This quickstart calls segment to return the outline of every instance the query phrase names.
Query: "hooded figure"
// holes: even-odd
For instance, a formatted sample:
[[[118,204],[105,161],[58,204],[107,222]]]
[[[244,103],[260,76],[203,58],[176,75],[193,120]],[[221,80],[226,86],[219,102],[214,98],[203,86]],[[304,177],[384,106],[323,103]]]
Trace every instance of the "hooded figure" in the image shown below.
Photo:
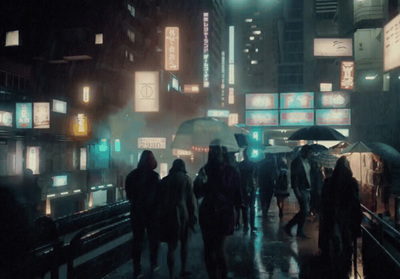
[[[132,254],[134,269],[134,276],[138,278],[141,274],[141,255],[143,247],[145,232],[147,231],[150,247],[150,260],[153,271],[158,268],[157,262],[159,242],[158,231],[158,222],[157,218],[159,213],[159,187],[160,178],[158,173],[153,170],[157,167],[157,162],[152,152],[148,150],[144,150],[139,160],[138,167],[129,173],[125,182],[125,187],[126,193],[131,205],[131,217],[133,236],[133,243]]]
[[[174,278],[174,273],[175,255],[178,244],[178,241],[181,241],[181,261],[182,265],[181,276],[185,276],[190,273],[186,269],[186,262],[188,250],[189,227],[193,228],[196,222],[196,212],[197,206],[195,197],[193,193],[193,187],[191,178],[187,174],[184,161],[180,159],[176,159],[173,163],[168,176],[164,177],[161,182],[161,196],[162,204],[160,212],[161,220],[161,226],[160,230],[162,235],[162,241],[168,243],[168,249],[167,260],[170,276],[170,278]]]

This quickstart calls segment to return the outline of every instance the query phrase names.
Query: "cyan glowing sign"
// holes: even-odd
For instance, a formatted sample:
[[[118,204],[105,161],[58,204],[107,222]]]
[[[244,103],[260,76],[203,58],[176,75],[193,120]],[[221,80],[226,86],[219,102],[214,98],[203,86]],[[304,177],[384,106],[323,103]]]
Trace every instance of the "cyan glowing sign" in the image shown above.
[[[261,93],[259,94],[246,94],[246,109],[278,109],[278,93],[267,94],[265,93]]]
[[[317,125],[351,125],[351,110],[349,109],[317,109],[316,112],[316,121]]]
[[[16,103],[16,128],[32,128],[32,103]]]
[[[305,109],[314,108],[314,93],[312,92],[303,92],[301,93],[281,93],[280,96],[280,108],[283,109]]]
[[[283,126],[307,126],[314,125],[314,110],[282,110],[280,113],[280,125]]]
[[[249,126],[278,126],[278,110],[256,110],[252,111],[246,111],[246,125]]]

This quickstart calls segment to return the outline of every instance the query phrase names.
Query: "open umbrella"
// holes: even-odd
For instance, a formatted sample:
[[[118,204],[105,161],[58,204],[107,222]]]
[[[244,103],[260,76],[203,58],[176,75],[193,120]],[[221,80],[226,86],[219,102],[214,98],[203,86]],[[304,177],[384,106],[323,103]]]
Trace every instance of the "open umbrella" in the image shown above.
[[[272,146],[268,146],[264,148],[263,152],[266,153],[273,154],[288,153],[293,152],[293,149],[287,146],[273,145]]]
[[[238,151],[239,147],[234,134],[226,123],[210,117],[205,117],[201,118],[197,118],[185,121],[181,124],[177,131],[171,146],[174,149],[180,149],[193,151],[194,150],[206,150],[209,146],[210,142],[215,139],[219,139],[222,145],[227,147],[228,151],[231,152]]]
[[[329,150],[328,149],[328,148],[320,144],[310,144],[311,149],[313,153],[317,153],[321,152]]]
[[[386,144],[381,142],[373,142],[371,143],[367,143],[366,145],[370,148],[371,152],[377,155],[388,162],[389,163],[395,165],[400,166],[400,153],[394,148],[389,145]]]
[[[338,157],[335,156],[331,154],[327,151],[322,151],[324,152],[321,152],[313,154],[312,159],[317,162],[317,163],[323,167],[332,168],[334,168]]]
[[[311,126],[302,128],[294,132],[288,139],[289,140],[340,140],[344,140],[345,138],[346,137],[334,129],[329,127],[330,126],[322,126],[314,125],[316,126]]]

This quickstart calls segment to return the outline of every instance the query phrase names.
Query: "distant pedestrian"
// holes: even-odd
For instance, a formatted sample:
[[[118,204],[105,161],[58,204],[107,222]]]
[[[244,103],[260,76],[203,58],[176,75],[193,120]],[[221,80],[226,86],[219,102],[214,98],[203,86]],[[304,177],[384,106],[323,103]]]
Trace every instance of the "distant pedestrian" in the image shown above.
[[[324,260],[330,264],[331,268],[331,278],[347,278],[351,269],[351,260],[354,247],[353,246],[356,237],[360,235],[361,211],[359,196],[358,182],[352,175],[349,163],[345,156],[341,156],[338,160],[333,171],[332,175],[325,180],[322,191],[322,208],[321,213],[319,239],[318,243]]]
[[[274,194],[274,191],[276,179],[276,167],[274,155],[266,153],[264,159],[259,162],[258,173],[259,171],[258,183],[259,181],[259,191],[260,199],[262,214],[263,218],[267,218],[267,216],[270,206],[272,198]]]
[[[375,171],[377,178],[377,186],[381,196],[381,200],[384,206],[384,215],[386,216],[390,216],[390,208],[389,204],[391,188],[392,180],[391,173],[389,169],[387,161],[383,159],[377,155],[372,156],[377,163],[377,166],[375,170]]]
[[[286,158],[282,157],[277,157],[276,179],[274,191],[274,195],[276,196],[278,209],[279,209],[279,218],[283,218],[284,203],[286,198],[290,195],[289,192],[289,172],[288,167],[286,162]]]
[[[131,219],[133,235],[133,243],[132,254],[134,269],[134,277],[137,278],[144,276],[141,269],[141,258],[146,230],[149,241],[150,249],[150,257],[151,267],[153,271],[158,270],[158,264],[157,260],[158,256],[159,242],[158,213],[159,198],[158,198],[160,182],[160,177],[158,173],[153,170],[157,167],[157,162],[152,152],[148,150],[144,150],[139,160],[137,168],[130,172],[127,177],[125,183],[125,187],[126,193],[131,205]]]
[[[184,161],[180,159],[176,159],[173,163],[172,167],[169,172],[168,176],[164,177],[161,182],[161,192],[160,196],[161,202],[160,216],[161,226],[161,240],[168,244],[167,262],[170,278],[174,278],[174,270],[176,249],[180,240],[181,243],[181,277],[185,277],[191,274],[186,269],[186,265],[188,253],[189,227],[193,229],[197,221],[196,213],[197,209],[197,203],[193,191],[192,179],[187,174]]]
[[[243,224],[244,226],[243,231],[246,232],[249,230],[249,225],[252,232],[256,231],[257,229],[255,226],[255,208],[256,194],[258,183],[258,168],[257,164],[249,159],[248,149],[246,147],[243,151],[244,160],[239,163],[238,166],[240,173],[240,178],[241,188],[243,200],[245,206],[242,209]]]
[[[197,198],[203,198],[199,208],[199,222],[202,234],[204,245],[204,258],[208,275],[212,279],[216,278],[221,279],[227,278],[228,268],[227,258],[225,250],[225,243],[227,236],[233,234],[235,221],[234,208],[240,206],[242,202],[240,187],[240,178],[238,173],[232,165],[223,162],[223,154],[221,144],[219,140],[213,140],[210,144],[209,149],[208,160],[205,166],[200,169],[199,173],[194,182],[194,191]]]
[[[309,211],[310,206],[311,190],[313,187],[313,183],[315,183],[315,174],[312,170],[314,170],[313,163],[310,159],[312,152],[310,145],[304,145],[300,151],[300,156],[294,159],[291,164],[291,185],[294,193],[297,199],[300,209],[298,213],[285,225],[284,230],[288,235],[292,236],[291,231],[292,227],[297,226],[297,232],[296,236],[301,238],[310,239],[304,232],[304,228],[306,220],[307,215]]]

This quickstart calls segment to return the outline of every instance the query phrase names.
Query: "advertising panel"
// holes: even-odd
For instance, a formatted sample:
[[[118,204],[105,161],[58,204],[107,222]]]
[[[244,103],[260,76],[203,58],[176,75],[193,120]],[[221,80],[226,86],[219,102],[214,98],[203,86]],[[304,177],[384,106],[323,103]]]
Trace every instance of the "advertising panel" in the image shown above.
[[[384,26],[384,40],[383,53],[384,71],[388,71],[395,68],[400,66],[400,50],[399,52],[400,46],[400,14],[395,17]]]
[[[179,28],[177,27],[166,27],[165,30],[165,70],[168,71],[178,71],[179,69]]]
[[[185,84],[184,87],[184,93],[199,93],[200,89],[199,90],[199,85],[197,84]]]
[[[159,112],[159,72],[155,71],[144,71],[142,72],[135,72],[135,112]]]
[[[85,103],[89,103],[90,99],[90,88],[88,86],[84,86],[86,87],[83,87],[83,96],[82,94],[83,102]]]
[[[87,164],[87,152],[86,148],[80,148],[80,170],[86,170]]]
[[[77,114],[75,118],[74,116],[73,123],[73,128],[72,132],[74,136],[86,136],[88,135],[88,131],[87,118],[85,115],[86,114]]]
[[[350,100],[350,96],[348,92],[336,91],[332,91],[334,92],[321,92],[318,96],[318,104],[317,104],[319,108],[344,108],[349,106]]]
[[[32,103],[16,103],[16,128],[32,128]]]
[[[252,111],[246,111],[245,115],[246,117],[246,125],[249,126],[278,126],[278,110],[256,110]]]
[[[50,103],[46,102],[35,102],[33,105],[33,128],[42,129],[46,129],[50,128]]]
[[[68,180],[67,175],[59,175],[57,176],[53,176],[52,179],[52,186],[55,187],[66,186],[68,184]]]
[[[314,111],[312,110],[282,110],[280,113],[280,122],[281,126],[309,126],[314,125]]]
[[[67,110],[67,104],[66,102],[54,99],[53,98],[52,108],[53,112],[56,112],[66,114]]]
[[[302,93],[281,93],[280,96],[280,108],[283,109],[303,109],[314,108],[314,93],[312,92],[304,92]]]
[[[320,83],[320,91],[323,92],[328,91],[332,91],[332,83]]]
[[[207,116],[210,117],[216,117],[229,118],[229,110],[208,110],[207,112]]]
[[[12,112],[4,111],[0,111],[0,126],[7,127],[12,127],[13,123],[13,116]]]
[[[340,88],[343,89],[350,89],[348,90],[354,89],[354,61],[341,61],[341,75]]]
[[[350,56],[350,58],[353,54],[352,45],[352,39],[350,38],[315,38],[314,41],[314,56],[322,56],[335,57]]]
[[[261,93],[259,94],[246,94],[246,97],[245,102],[246,100],[245,107],[247,109],[278,109],[278,93]]]
[[[316,124],[319,125],[350,125],[351,123],[351,110],[349,109],[317,109],[316,112]]]
[[[234,67],[235,63],[234,56],[234,44],[235,42],[234,37],[234,33],[235,29],[234,26],[229,26],[229,64],[228,81],[230,85],[233,85],[235,82],[235,78]]]
[[[27,169],[31,169],[33,172],[33,174],[39,174],[39,147],[28,146],[26,150],[26,167]]]
[[[229,116],[228,122],[228,126],[232,126],[238,124],[238,113],[230,113]]]
[[[205,12],[204,14],[203,12],[203,87],[208,89],[209,85],[209,13]]]
[[[166,149],[166,138],[162,138],[152,137],[144,138],[144,137],[142,138],[138,138],[138,148],[143,149]]]

